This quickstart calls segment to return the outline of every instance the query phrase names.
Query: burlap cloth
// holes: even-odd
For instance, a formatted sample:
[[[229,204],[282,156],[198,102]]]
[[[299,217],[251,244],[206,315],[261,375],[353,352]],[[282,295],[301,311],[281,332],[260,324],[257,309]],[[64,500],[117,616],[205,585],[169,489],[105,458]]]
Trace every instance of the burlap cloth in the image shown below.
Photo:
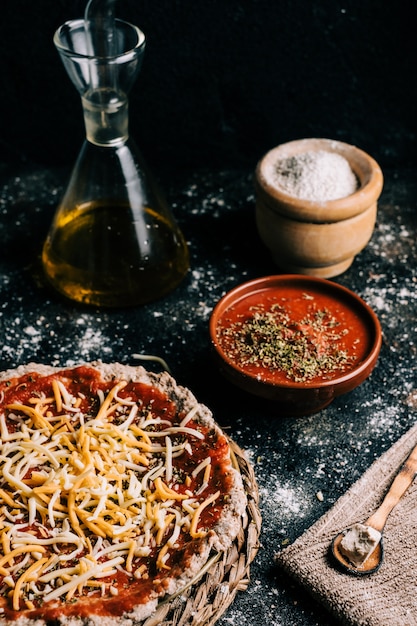
[[[363,475],[336,503],[333,507],[292,544],[276,555],[276,562],[304,587],[344,624],[359,626],[417,626],[417,485],[415,480],[389,517],[384,531],[383,540],[385,557],[382,567],[374,574],[359,577],[340,572],[333,564],[329,552],[331,541],[336,534],[353,523],[364,520],[379,506],[395,475],[417,442],[417,425],[415,425],[371,466]]]

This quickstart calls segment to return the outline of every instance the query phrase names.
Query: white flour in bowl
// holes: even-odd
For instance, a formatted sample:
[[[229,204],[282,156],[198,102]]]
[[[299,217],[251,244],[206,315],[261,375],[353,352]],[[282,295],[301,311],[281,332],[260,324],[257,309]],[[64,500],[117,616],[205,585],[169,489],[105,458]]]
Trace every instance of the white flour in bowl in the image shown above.
[[[274,176],[274,182],[281,190],[289,195],[306,200],[320,202],[339,199],[350,195],[355,192],[358,187],[358,181],[346,158],[337,153],[323,150],[306,152],[278,160],[275,167]]]

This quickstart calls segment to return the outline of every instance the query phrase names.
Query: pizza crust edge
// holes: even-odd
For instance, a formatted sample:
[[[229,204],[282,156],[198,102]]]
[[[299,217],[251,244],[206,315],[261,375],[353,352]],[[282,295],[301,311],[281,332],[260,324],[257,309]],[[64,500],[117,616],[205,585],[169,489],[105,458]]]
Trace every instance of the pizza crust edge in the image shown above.
[[[62,626],[132,626],[150,617],[161,601],[172,595],[178,594],[181,590],[193,581],[207,562],[213,551],[224,552],[231,546],[242,526],[242,519],[246,515],[247,500],[240,472],[231,465],[230,470],[233,476],[233,486],[228,494],[229,502],[223,509],[220,519],[204,540],[198,543],[198,554],[193,554],[186,569],[178,576],[167,579],[166,592],[162,597],[158,596],[144,604],[136,606],[134,610],[118,616],[92,615],[87,618],[64,616],[53,622]],[[179,409],[186,412],[198,405],[195,418],[205,425],[215,429],[220,433],[225,434],[213,417],[212,413],[208,407],[198,402],[191,390],[178,384],[169,372],[154,373],[141,366],[126,365],[118,362],[108,363],[97,360],[80,362],[70,366],[53,366],[32,362],[0,372],[0,381],[18,378],[32,372],[44,376],[67,370],[71,370],[81,366],[91,367],[99,372],[105,381],[120,380],[120,379],[152,385],[178,404]],[[12,621],[0,617],[0,626],[48,626],[48,620],[30,618],[23,615]]]

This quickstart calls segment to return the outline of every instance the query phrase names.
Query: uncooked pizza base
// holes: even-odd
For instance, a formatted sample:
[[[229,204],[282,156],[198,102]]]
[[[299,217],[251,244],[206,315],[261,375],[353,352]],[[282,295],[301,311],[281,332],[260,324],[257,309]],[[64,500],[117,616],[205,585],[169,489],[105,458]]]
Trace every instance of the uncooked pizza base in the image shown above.
[[[131,626],[136,622],[141,622],[151,614],[161,600],[178,592],[196,577],[213,553],[227,550],[240,530],[247,503],[240,474],[230,463],[227,468],[232,478],[228,492],[228,500],[215,524],[204,537],[191,543],[186,560],[186,566],[182,563],[168,570],[164,577],[164,590],[159,592],[150,600],[143,604],[138,604],[123,615],[100,615],[100,608],[95,614],[92,610],[88,616],[54,616],[55,623],[67,626],[80,626],[80,624],[95,626],[108,626],[118,624],[122,626]],[[106,364],[99,362],[82,365],[99,371],[104,381],[115,382],[122,380],[145,384],[157,389],[176,404],[178,414],[184,415],[193,410],[193,420],[223,436],[222,432],[207,407],[198,403],[193,394],[187,389],[178,385],[168,373],[156,374],[149,372],[142,367],[135,367],[118,364]],[[50,376],[66,369],[32,363],[0,374],[0,381],[12,381],[18,379],[32,372],[42,376]],[[41,618],[31,618],[27,612],[16,612],[17,619],[0,618],[0,626],[43,626],[52,620]],[[100,606],[100,600],[94,599],[92,605]]]

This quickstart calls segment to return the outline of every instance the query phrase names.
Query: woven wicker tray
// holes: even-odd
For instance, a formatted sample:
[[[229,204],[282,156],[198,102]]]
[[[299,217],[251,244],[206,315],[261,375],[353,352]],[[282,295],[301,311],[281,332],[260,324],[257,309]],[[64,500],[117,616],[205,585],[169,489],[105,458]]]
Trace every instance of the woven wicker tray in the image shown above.
[[[136,626],[212,626],[220,617],[230,605],[239,591],[245,591],[249,583],[249,574],[250,566],[257,553],[259,546],[259,537],[261,526],[261,516],[259,510],[259,492],[253,469],[245,457],[244,453],[234,442],[230,441],[231,450],[236,467],[240,470],[247,495],[248,502],[245,516],[242,520],[242,525],[239,533],[230,549],[210,560],[196,581],[168,600],[160,604],[154,613],[144,621],[136,624]]]

